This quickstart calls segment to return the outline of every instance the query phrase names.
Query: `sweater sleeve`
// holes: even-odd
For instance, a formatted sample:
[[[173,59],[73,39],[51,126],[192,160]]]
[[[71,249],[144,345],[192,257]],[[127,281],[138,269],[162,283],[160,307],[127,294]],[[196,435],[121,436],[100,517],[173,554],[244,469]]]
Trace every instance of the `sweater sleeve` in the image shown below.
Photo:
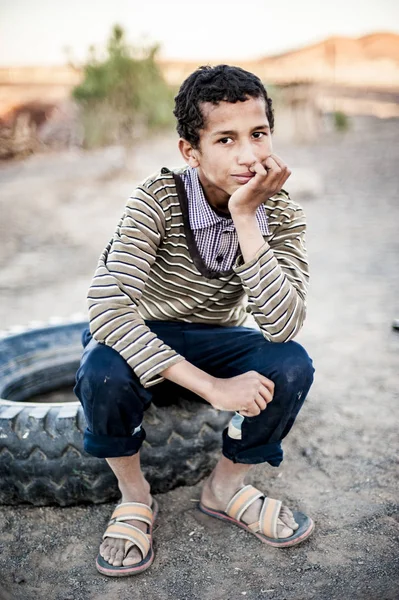
[[[290,207],[285,206],[275,227],[272,235],[264,244],[253,259],[243,264],[239,264],[240,258],[236,263],[234,269],[241,279],[245,291],[248,297],[248,303],[251,311],[265,338],[272,342],[287,342],[294,338],[302,327],[306,314],[306,296],[309,276],[305,237],[306,223],[304,213],[300,207],[291,203]]]
[[[96,271],[88,293],[88,299],[90,330],[95,340],[113,348],[125,359],[138,377],[143,387],[150,387],[165,379],[158,373],[184,359],[155,335],[145,324],[138,312],[139,302],[151,268],[155,260],[158,247],[165,233],[165,214],[160,204],[144,186],[136,189],[133,196],[128,199],[124,213],[111,240],[100,257]]]

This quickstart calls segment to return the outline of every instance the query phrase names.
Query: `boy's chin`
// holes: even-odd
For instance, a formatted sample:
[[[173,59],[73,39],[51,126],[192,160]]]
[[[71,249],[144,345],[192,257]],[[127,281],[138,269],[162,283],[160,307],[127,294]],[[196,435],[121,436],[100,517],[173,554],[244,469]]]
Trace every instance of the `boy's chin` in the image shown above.
[[[241,187],[242,184],[238,182],[235,182],[227,186],[226,185],[226,189],[228,187],[229,188],[225,190],[228,195],[230,196]]]

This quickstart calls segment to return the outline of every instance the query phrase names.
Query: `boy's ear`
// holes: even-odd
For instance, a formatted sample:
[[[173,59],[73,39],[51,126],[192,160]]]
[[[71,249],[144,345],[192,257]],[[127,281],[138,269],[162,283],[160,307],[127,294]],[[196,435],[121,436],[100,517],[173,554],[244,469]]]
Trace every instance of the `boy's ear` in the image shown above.
[[[190,167],[195,168],[199,166],[198,154],[198,150],[192,147],[192,145],[186,140],[180,137],[178,144],[178,146],[184,160]]]

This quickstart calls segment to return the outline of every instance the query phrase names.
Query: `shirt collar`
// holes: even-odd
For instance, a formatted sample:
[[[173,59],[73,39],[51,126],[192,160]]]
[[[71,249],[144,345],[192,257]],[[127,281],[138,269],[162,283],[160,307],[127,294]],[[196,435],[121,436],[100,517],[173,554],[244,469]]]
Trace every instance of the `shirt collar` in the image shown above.
[[[233,224],[231,217],[218,215],[211,207],[205,197],[196,168],[188,167],[184,174],[183,179],[188,201],[189,211],[189,216],[190,228],[193,230],[200,230],[217,224],[224,223],[227,227]],[[268,222],[265,206],[263,204],[258,207],[256,215],[257,219],[262,235],[269,235]]]

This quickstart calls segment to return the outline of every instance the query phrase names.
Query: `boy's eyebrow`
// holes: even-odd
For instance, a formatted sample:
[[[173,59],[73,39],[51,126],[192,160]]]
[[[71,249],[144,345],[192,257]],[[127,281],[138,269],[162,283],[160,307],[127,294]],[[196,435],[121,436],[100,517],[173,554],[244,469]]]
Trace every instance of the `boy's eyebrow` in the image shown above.
[[[222,131],[218,131],[213,133],[212,136],[216,136],[215,137],[223,135],[225,136],[234,134],[238,133],[234,130],[226,130]],[[255,127],[250,131],[254,132],[252,131],[257,131],[261,129],[265,129],[270,130],[270,126],[267,124],[263,124]]]
[[[226,130],[224,131],[218,131],[213,133],[212,136],[216,136],[227,135],[235,134],[237,132],[233,130]]]

